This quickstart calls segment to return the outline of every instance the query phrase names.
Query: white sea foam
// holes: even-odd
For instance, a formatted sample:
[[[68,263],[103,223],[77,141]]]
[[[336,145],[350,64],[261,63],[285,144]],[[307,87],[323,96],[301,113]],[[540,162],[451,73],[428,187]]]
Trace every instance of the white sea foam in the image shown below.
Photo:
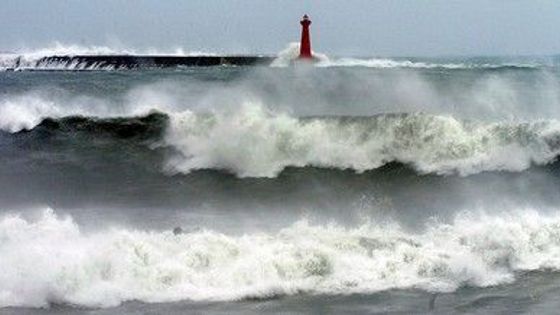
[[[535,164],[544,164],[553,161],[560,153],[560,122],[553,120],[528,123],[488,123],[464,122],[449,116],[421,114],[402,114],[355,118],[347,117],[297,118],[282,114],[275,114],[255,104],[246,104],[233,112],[196,113],[188,110],[171,116],[171,122],[166,139],[167,143],[182,153],[170,161],[168,166],[172,171],[187,172],[196,169],[225,169],[241,177],[274,177],[287,167],[300,167],[309,166],[345,169],[352,169],[358,172],[375,169],[393,161],[409,164],[421,173],[456,174],[464,175],[493,170],[521,171]]]
[[[534,164],[542,165],[553,162],[560,153],[560,122],[554,119],[544,120],[483,122],[462,120],[452,116],[416,113],[400,114],[383,114],[365,117],[350,117],[332,116],[304,118],[271,111],[258,101],[247,101],[236,106],[211,110],[182,109],[173,98],[166,100],[158,93],[153,95],[140,88],[139,95],[131,93],[130,100],[120,104],[93,97],[65,95],[49,97],[38,91],[0,99],[0,129],[11,132],[34,128],[42,119],[78,115],[92,117],[124,117],[145,115],[156,109],[169,115],[170,121],[163,143],[176,149],[179,153],[168,160],[166,167],[171,172],[187,173],[197,169],[223,169],[242,177],[274,177],[287,167],[302,167],[309,166],[327,168],[350,169],[361,172],[378,168],[391,162],[400,162],[411,166],[419,172],[424,173],[469,175],[485,171],[522,171]]]
[[[75,61],[71,63],[51,61],[41,61],[42,58],[56,56],[68,56],[87,55],[91,56],[100,55],[142,55],[187,56],[206,56],[217,55],[213,52],[193,51],[187,51],[182,48],[178,48],[166,50],[154,49],[142,49],[116,48],[105,46],[98,46],[94,45],[88,46],[72,44],[64,44],[59,42],[55,42],[46,48],[32,49],[21,49],[16,52],[0,54],[0,71],[9,69],[14,70],[113,70],[116,68],[112,65],[107,65],[79,63]]]
[[[398,224],[380,225],[370,223],[354,228],[344,228],[336,225],[316,226],[301,221],[276,233],[262,233],[233,236],[207,230],[177,235],[170,232],[155,232],[120,229],[83,233],[71,218],[60,218],[47,209],[39,220],[33,221],[17,216],[4,215],[0,220],[0,306],[46,307],[52,302],[90,307],[111,307],[130,300],[150,302],[215,300],[219,301],[302,293],[324,294],[372,293],[387,289],[413,288],[437,292],[449,292],[466,285],[483,287],[515,281],[515,271],[546,269],[558,269],[560,265],[560,220],[559,216],[547,217],[528,210],[509,215],[460,215],[451,224],[433,223],[423,232],[411,233],[399,228]]]
[[[30,92],[25,94],[5,98],[0,101],[0,129],[9,132],[17,132],[26,129],[31,129],[38,125],[44,118],[57,118],[76,115],[83,116],[91,116],[112,117],[121,115],[134,114],[134,111],[124,110],[116,106],[112,106],[96,98],[83,96],[66,99],[64,97],[60,98],[50,98],[41,93]],[[149,111],[141,111],[137,114],[147,114]]]
[[[276,59],[272,62],[271,67],[286,67],[291,65],[299,56],[300,44],[296,42],[292,42],[284,49],[278,53]],[[328,63],[329,61],[327,56],[323,54],[313,51],[312,53],[314,57],[322,63]]]
[[[501,64],[481,63],[439,63],[420,61],[414,61],[403,59],[377,58],[326,58],[328,59],[323,59],[315,66],[322,67],[352,67],[385,68],[400,68],[433,69],[488,69],[511,68],[539,68],[541,65],[534,63],[505,63]]]
[[[188,51],[181,47],[177,47],[170,49],[159,49],[153,48],[141,49],[137,49],[121,47],[114,47],[95,45],[88,45],[66,44],[57,41],[46,47],[42,48],[29,48],[21,49],[11,54],[13,54],[37,57],[52,56],[64,56],[87,55],[162,55],[177,56],[216,55],[216,52],[207,52],[195,50],[191,51]]]
[[[500,64],[487,63],[449,62],[441,63],[422,61],[414,61],[401,58],[397,59],[385,58],[352,58],[348,57],[342,58],[330,57],[325,54],[313,51],[313,54],[317,61],[313,66],[320,67],[357,67],[378,68],[382,69],[387,68],[438,69],[488,69],[511,68],[538,68],[544,65],[537,63],[498,63]],[[300,43],[294,42],[289,44],[286,48],[278,53],[277,57],[270,66],[274,67],[285,67],[289,66],[298,58]]]
[[[144,98],[146,102],[138,101],[135,94],[133,101],[123,103],[113,102],[103,98],[81,95],[73,95],[63,92],[55,96],[50,95],[50,91],[40,90],[9,96],[0,99],[0,130],[6,131],[14,133],[25,129],[30,130],[37,126],[43,119],[50,118],[55,119],[70,116],[78,116],[106,118],[137,116],[144,116],[155,110],[164,111],[171,111],[167,106],[153,103],[149,91],[140,91],[140,97]],[[161,100],[164,97],[159,94],[156,97]]]
[[[351,58],[342,58],[338,59],[328,59],[318,63],[317,66],[322,67],[358,67],[381,68],[420,68],[431,69],[435,68],[458,69],[464,69],[473,67],[463,63],[446,63],[442,64],[422,62],[415,62],[408,60],[397,60],[385,58],[373,58],[369,59]]]

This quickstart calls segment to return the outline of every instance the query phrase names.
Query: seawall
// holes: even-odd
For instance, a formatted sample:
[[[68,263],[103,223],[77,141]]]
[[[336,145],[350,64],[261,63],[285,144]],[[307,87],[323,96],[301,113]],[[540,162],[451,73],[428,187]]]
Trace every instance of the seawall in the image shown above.
[[[268,65],[277,57],[267,56],[154,56],[118,55],[76,55],[72,56],[47,56],[36,60],[34,65],[27,64],[26,68],[32,70],[33,68],[38,69],[51,68],[50,65],[56,65],[56,68],[65,68],[88,69],[97,68],[101,69],[105,68],[124,69],[163,68],[177,67],[178,66],[199,67],[228,65],[237,66]],[[14,69],[17,69],[23,66],[16,62]]]

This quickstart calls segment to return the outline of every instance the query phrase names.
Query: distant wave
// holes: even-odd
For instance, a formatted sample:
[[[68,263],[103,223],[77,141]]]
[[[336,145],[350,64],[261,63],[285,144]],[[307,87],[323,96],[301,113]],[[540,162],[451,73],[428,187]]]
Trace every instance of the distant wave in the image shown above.
[[[14,71],[27,70],[69,70],[76,71],[99,70],[125,70],[130,68],[125,65],[109,64],[92,60],[80,60],[76,59],[66,60],[51,58],[56,56],[60,57],[113,55],[138,56],[159,56],[180,57],[221,56],[215,52],[187,51],[180,48],[173,50],[163,50],[149,49],[145,50],[123,49],[116,49],[104,46],[92,46],[64,45],[56,42],[53,46],[42,49],[24,50],[13,53],[6,53],[0,54],[0,71],[10,70]],[[385,58],[341,58],[331,57],[315,51],[314,55],[319,61],[313,65],[319,67],[361,67],[387,69],[394,68],[429,69],[445,69],[449,70],[474,69],[533,69],[542,68],[547,66],[538,62],[530,63],[515,63],[511,62],[497,63],[453,62],[435,62]],[[278,53],[276,58],[271,63],[271,67],[289,67],[299,55],[299,43],[291,43],[287,48]]]
[[[344,58],[330,57],[325,54],[317,52],[312,52],[318,62],[313,65],[319,67],[355,67],[378,68],[382,69],[399,68],[424,69],[446,69],[450,70],[483,69],[534,69],[543,67],[543,64],[536,63],[485,63],[463,62],[446,62],[442,63],[423,61],[415,61],[403,59],[379,58]],[[286,67],[291,65],[299,56],[299,43],[290,43],[287,48],[278,53],[278,56],[271,65],[274,67]]]
[[[61,56],[88,56],[109,55],[150,56],[160,55],[167,56],[213,56],[218,55],[213,52],[191,51],[186,51],[182,48],[178,48],[171,50],[147,49],[142,50],[122,48],[120,49],[103,46],[94,46],[68,45],[57,42],[47,48],[18,50],[17,52],[5,53],[0,53],[0,71],[13,70],[71,70],[75,71],[82,70],[114,70],[119,68],[112,65],[95,64],[79,62],[71,62],[73,63],[45,61],[44,57]]]
[[[395,224],[365,224],[356,228],[345,228],[335,225],[314,225],[301,221],[276,233],[258,233],[233,236],[209,230],[196,231],[175,235],[170,231],[162,232],[119,229],[86,233],[69,217],[61,218],[47,209],[38,220],[28,220],[16,215],[5,215],[0,218],[0,271],[0,306],[45,307],[51,304],[65,304],[86,307],[112,307],[127,301],[136,300],[150,303],[185,300],[202,301],[206,300],[219,301],[301,294],[368,294],[391,289],[419,289],[434,292],[449,292],[464,286],[486,287],[515,281],[517,271],[560,269],[557,254],[560,250],[560,218],[543,216],[532,210],[517,210],[510,214],[477,215],[465,213],[457,216],[451,224],[433,223],[424,232],[410,233]]]
[[[532,69],[542,67],[541,65],[535,64],[521,64],[505,63],[501,64],[479,63],[435,63],[405,60],[401,60],[382,58],[361,59],[357,58],[341,58],[339,59],[330,59],[322,61],[317,64],[318,67],[352,67],[385,68],[405,68],[428,69],[481,69],[504,69],[508,68],[513,69]]]
[[[68,70],[77,71],[100,70],[116,70],[121,68],[113,65],[108,65],[97,63],[82,62],[77,60],[72,60],[71,62],[61,61],[53,61],[45,56],[35,58],[33,57],[22,55],[0,55],[0,71],[11,71],[34,70]]]
[[[217,55],[215,52],[193,51],[187,51],[182,48],[168,49],[157,49],[153,48],[145,49],[116,48],[112,47],[94,45],[88,46],[72,44],[65,44],[58,42],[54,42],[53,44],[44,48],[32,49],[20,49],[15,52],[8,53],[4,55],[17,55],[38,58],[46,56],[62,56],[85,55],[158,55],[181,56]]]

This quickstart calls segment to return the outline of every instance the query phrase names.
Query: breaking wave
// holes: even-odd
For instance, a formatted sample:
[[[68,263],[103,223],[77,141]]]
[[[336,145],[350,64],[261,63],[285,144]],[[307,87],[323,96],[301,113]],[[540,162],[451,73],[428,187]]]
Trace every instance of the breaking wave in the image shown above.
[[[89,62],[76,59],[66,60],[53,60],[48,56],[43,56],[36,58],[23,55],[0,55],[0,71],[43,70],[68,70],[77,71],[100,70],[106,70],[104,71],[121,69],[121,67],[113,65],[97,62]]]
[[[171,232],[142,231],[117,228],[85,234],[70,217],[60,218],[47,209],[35,222],[16,215],[4,215],[0,220],[0,270],[0,306],[48,307],[51,303],[96,307],[111,307],[133,299],[148,302],[167,302],[183,300],[213,300],[218,301],[269,297],[302,293],[328,294],[372,293],[384,290],[413,288],[435,292],[448,292],[464,286],[482,287],[513,282],[518,271],[560,268],[560,217],[548,217],[529,210],[521,210],[514,214],[494,215],[460,214],[450,223],[432,223],[422,232],[410,233],[395,224],[366,223],[356,228],[346,228],[335,225],[312,225],[303,220],[276,233],[257,233],[233,236],[210,230],[201,230],[175,235]]]
[[[240,111],[202,114],[189,111],[172,115],[165,142],[182,153],[170,160],[168,166],[171,170],[187,173],[196,169],[224,169],[242,177],[274,177],[287,167],[302,167],[309,166],[326,168],[350,169],[360,172],[376,169],[390,162],[398,162],[409,165],[421,173],[452,174],[468,175],[485,171],[521,171],[528,168],[533,164],[545,164],[554,161],[560,152],[560,122],[555,120],[518,123],[488,123],[461,121],[450,116],[423,114],[385,114],[367,117],[317,117],[299,118],[268,112],[260,106],[246,105]]]
[[[125,65],[113,64],[98,61],[93,58],[88,59],[62,58],[63,57],[112,55],[135,56],[167,56],[171,57],[202,56],[219,56],[216,52],[186,51],[181,48],[170,50],[159,50],[153,49],[139,50],[123,48],[117,49],[104,46],[92,46],[66,45],[56,42],[51,46],[43,49],[25,50],[12,53],[0,53],[0,71],[10,70],[14,71],[25,70],[70,70],[74,71],[87,70],[125,70],[131,68]],[[313,65],[317,67],[361,67],[385,69],[390,68],[437,69],[457,70],[466,69],[533,69],[553,67],[554,63],[538,61],[528,62],[515,62],[497,63],[468,61],[464,62],[449,62],[445,63],[415,60],[383,58],[343,58],[331,57],[318,52],[312,52],[318,62]],[[290,43],[287,48],[276,54],[276,58],[271,63],[271,67],[283,67],[290,66],[299,54],[299,43]]]
[[[7,53],[0,53],[0,71],[13,70],[70,70],[74,71],[85,70],[115,70],[124,68],[110,64],[106,64],[99,62],[91,62],[75,59],[69,60],[59,60],[48,58],[56,56],[60,57],[65,56],[71,57],[76,56],[124,55],[129,56],[213,56],[217,53],[197,51],[186,51],[182,48],[167,50],[146,49],[142,50],[123,48],[118,49],[105,46],[94,46],[66,45],[56,41],[54,44],[48,47],[40,49],[24,49],[17,52]]]
[[[520,63],[519,64],[513,63],[496,64],[486,63],[436,63],[416,61],[406,60],[399,60],[384,58],[373,58],[369,59],[351,58],[340,58],[338,59],[329,59],[321,61],[316,65],[319,67],[352,67],[385,68],[404,68],[427,69],[455,69],[459,70],[464,69],[517,69],[515,68],[526,69],[541,68],[540,64]]]
[[[477,62],[456,62],[440,63],[425,61],[414,61],[401,58],[400,59],[382,58],[344,58],[330,57],[325,54],[313,51],[313,54],[317,61],[313,66],[320,67],[361,67],[385,69],[396,68],[427,69],[439,69],[456,70],[479,69],[535,69],[550,66],[541,62],[519,62],[499,63]],[[300,43],[290,43],[287,48],[281,51],[271,65],[274,67],[286,67],[291,65],[299,56]]]
[[[105,138],[133,140],[151,140],[158,141],[162,136],[168,123],[168,117],[160,113],[154,112],[145,116],[136,117],[116,118],[101,118],[77,116],[72,116],[56,119],[48,118],[43,120],[41,123],[31,130],[23,130],[18,133],[41,133],[42,135],[49,134],[59,136],[66,135],[70,137],[75,137],[79,134],[85,134],[89,135],[90,139],[101,138]]]
[[[353,170],[359,172],[373,170],[393,162],[408,165],[420,173],[469,175],[487,171],[522,171],[534,165],[553,163],[560,153],[560,120],[544,120],[525,122],[486,122],[459,120],[451,116],[419,113],[383,114],[362,117],[340,116],[297,117],[269,111],[264,106],[248,103],[236,109],[206,112],[188,110],[173,112],[139,111],[137,115],[113,117],[115,113],[107,112],[108,116],[96,117],[76,109],[67,116],[55,111],[53,116],[42,116],[41,109],[23,115],[18,111],[10,116],[9,108],[3,107],[4,114],[0,120],[0,128],[13,133],[27,130],[32,133],[68,134],[87,133],[96,137],[150,139],[159,146],[171,147],[174,153],[164,162],[164,168],[171,173],[188,173],[194,170],[205,169],[223,170],[241,177],[277,177],[286,167],[311,167]],[[9,119],[17,116],[21,121]]]

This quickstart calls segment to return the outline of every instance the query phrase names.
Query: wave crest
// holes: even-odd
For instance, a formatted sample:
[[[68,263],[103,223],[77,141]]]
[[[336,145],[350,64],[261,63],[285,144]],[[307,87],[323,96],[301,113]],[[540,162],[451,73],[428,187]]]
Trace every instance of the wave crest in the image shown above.
[[[122,66],[76,59],[69,60],[62,58],[57,59],[50,57],[59,56],[57,57],[85,56],[115,55],[134,56],[172,56],[176,57],[189,56],[213,56],[218,55],[213,52],[191,51],[186,51],[182,48],[178,48],[166,50],[152,49],[145,49],[141,50],[126,48],[117,48],[105,46],[87,46],[72,44],[64,44],[60,42],[55,42],[48,47],[37,49],[26,49],[11,53],[0,53],[0,71],[13,70],[70,70],[74,71],[81,70],[107,70],[126,69]]]
[[[467,175],[485,171],[505,170],[510,171],[521,171],[534,164],[545,164],[553,161],[560,152],[560,122],[554,120],[528,123],[478,123],[461,121],[449,116],[422,114],[387,114],[369,117],[321,117],[299,118],[268,112],[263,107],[249,104],[233,113],[227,112],[207,114],[201,114],[189,111],[172,116],[166,139],[167,143],[182,153],[169,161],[169,169],[187,173],[196,169],[225,169],[241,177],[276,177],[285,167],[301,167],[310,166],[328,168],[351,169],[361,172],[378,168],[390,162],[399,162],[410,165],[421,173],[454,174]]]

